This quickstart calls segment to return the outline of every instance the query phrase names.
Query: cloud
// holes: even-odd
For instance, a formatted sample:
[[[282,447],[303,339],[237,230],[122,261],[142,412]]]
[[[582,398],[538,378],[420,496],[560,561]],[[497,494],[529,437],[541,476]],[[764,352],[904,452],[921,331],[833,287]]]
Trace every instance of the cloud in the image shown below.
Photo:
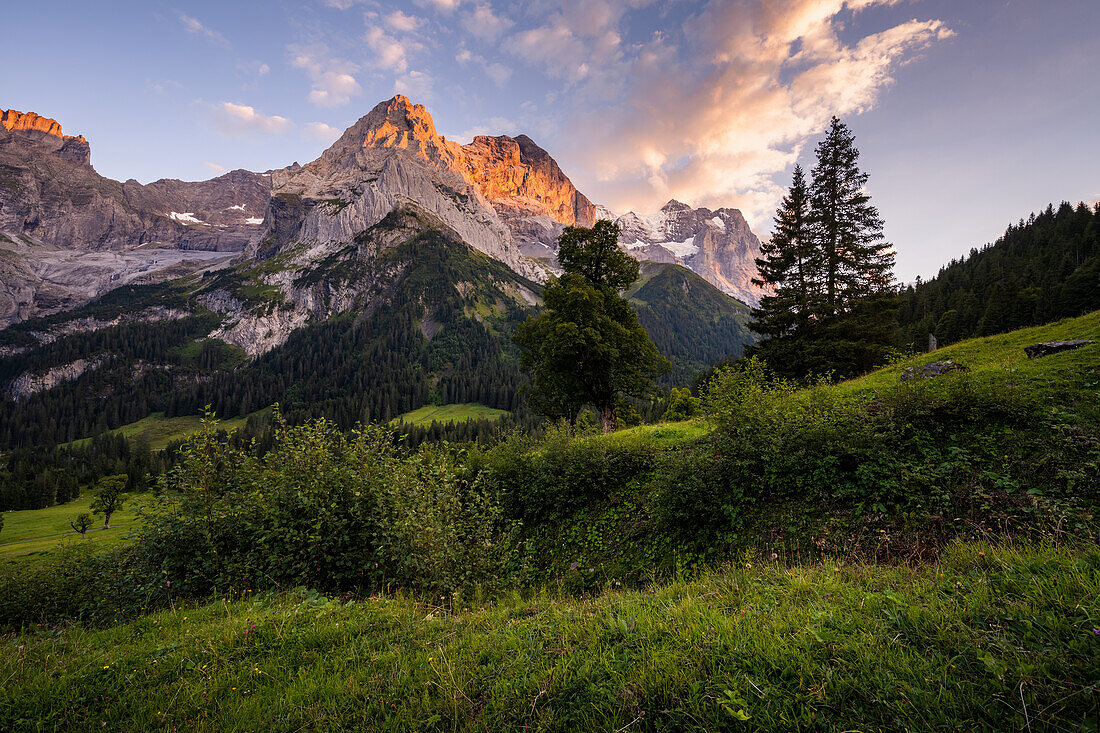
[[[223,174],[227,172],[227,168],[216,163],[208,161],[203,161],[203,165],[207,167],[219,175]]]
[[[433,80],[429,74],[413,70],[397,78],[395,82],[394,91],[408,97],[414,101],[431,99]]]
[[[329,144],[341,137],[342,131],[337,128],[321,122],[312,122],[305,125],[302,131],[303,138],[319,141],[323,143]]]
[[[190,33],[202,35],[214,42],[227,48],[231,46],[228,41],[222,34],[207,27],[197,19],[182,13],[177,14],[186,31]]]
[[[812,136],[823,130],[832,114],[848,118],[872,108],[894,79],[894,70],[953,33],[939,20],[909,21],[855,38],[843,25],[850,13],[872,5],[893,4],[896,0],[828,0],[713,0],[689,16],[675,33],[657,33],[644,42],[627,46],[618,40],[619,10],[584,5],[587,20],[566,13],[506,39],[507,48],[529,62],[544,65],[546,74],[563,78],[573,87],[573,104],[561,132],[568,169],[580,171],[573,177],[616,210],[653,210],[670,198],[708,206],[738,205],[757,226],[769,220],[786,184],[786,173]],[[583,136],[572,137],[572,130],[586,130]]]
[[[224,102],[214,106],[211,113],[211,118],[215,128],[225,136],[231,137],[254,134],[271,135],[283,134],[292,128],[293,124],[289,119],[279,116],[268,116],[247,105],[230,102]]]
[[[304,70],[312,83],[307,99],[316,106],[331,107],[343,105],[362,92],[362,88],[353,74],[358,70],[358,66],[352,63],[329,57],[327,48],[323,46],[308,47],[290,46],[292,67]]]
[[[487,77],[499,87],[503,87],[510,79],[513,74],[513,69],[498,62],[488,62],[483,56],[474,53],[462,46],[455,55],[455,60],[461,64],[475,64],[480,67]]]
[[[461,0],[413,0],[417,5],[423,7],[428,7],[444,13],[450,13],[457,9],[460,4]]]
[[[510,19],[497,15],[489,3],[478,2],[472,11],[464,15],[460,25],[469,33],[484,40],[495,40],[509,30],[515,23]]]
[[[394,37],[385,33],[381,27],[373,26],[368,29],[364,37],[368,47],[374,56],[372,65],[376,68],[402,74],[408,67],[408,52],[405,44]]]
[[[424,23],[423,19],[416,16],[406,14],[400,10],[395,10],[383,17],[389,27],[398,32],[412,32],[418,29]]]

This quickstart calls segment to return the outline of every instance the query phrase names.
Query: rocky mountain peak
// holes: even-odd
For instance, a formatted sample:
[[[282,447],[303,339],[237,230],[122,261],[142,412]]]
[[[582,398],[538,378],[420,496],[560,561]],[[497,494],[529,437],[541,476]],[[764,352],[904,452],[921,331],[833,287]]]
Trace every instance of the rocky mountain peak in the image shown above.
[[[331,159],[337,159],[349,163],[353,157],[359,162],[362,157],[359,152],[401,150],[432,163],[452,168],[460,154],[459,147],[438,135],[432,117],[423,105],[414,104],[404,95],[396,95],[390,99],[380,103],[348,129],[322,156]]]
[[[685,211],[692,211],[692,207],[675,199],[670,199],[665,205],[661,207],[660,211],[664,212]]]
[[[24,113],[13,109],[4,110],[0,122],[8,131],[25,132],[38,132],[65,140],[75,140],[86,143],[86,139],[82,136],[69,136],[63,135],[61,125],[54,119],[43,117],[33,112]]]
[[[82,166],[90,166],[90,147],[84,136],[70,136],[64,135],[60,124],[54,119],[43,117],[33,112],[24,113],[16,110],[4,110],[0,118],[0,125],[8,132],[14,134],[9,139],[12,144],[51,154]]]

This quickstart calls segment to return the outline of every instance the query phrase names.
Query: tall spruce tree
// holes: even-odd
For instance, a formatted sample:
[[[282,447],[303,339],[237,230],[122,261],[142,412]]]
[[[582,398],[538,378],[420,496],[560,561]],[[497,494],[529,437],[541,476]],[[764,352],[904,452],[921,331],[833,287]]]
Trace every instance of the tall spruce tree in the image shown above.
[[[865,190],[869,175],[858,168],[859,153],[854,144],[854,135],[839,119],[833,117],[828,132],[816,148],[817,164],[811,174],[810,196],[812,224],[822,265],[821,282],[825,315],[833,315],[844,310],[854,301],[888,289],[893,279],[894,254],[891,246],[883,240],[883,222]]]
[[[891,289],[894,254],[882,237],[883,222],[864,189],[869,176],[857,167],[859,154],[850,130],[834,116],[826,136],[816,149],[817,161],[808,187],[802,169],[796,166],[792,187],[776,212],[774,237],[761,248],[764,256],[756,261],[760,275],[755,282],[772,290],[753,313],[752,329],[767,338],[744,353],[761,356],[774,371],[784,376],[799,378],[828,373],[843,377],[866,371],[881,363],[892,348],[896,326],[897,298]]]
[[[791,188],[775,214],[773,236],[761,245],[762,258],[754,260],[760,275],[751,282],[770,291],[761,297],[759,307],[752,311],[754,321],[749,324],[752,330],[766,337],[779,338],[790,335],[804,328],[814,305],[812,298],[817,286],[815,274],[820,264],[815,248],[810,216],[809,195],[803,170],[800,165],[795,165]]]

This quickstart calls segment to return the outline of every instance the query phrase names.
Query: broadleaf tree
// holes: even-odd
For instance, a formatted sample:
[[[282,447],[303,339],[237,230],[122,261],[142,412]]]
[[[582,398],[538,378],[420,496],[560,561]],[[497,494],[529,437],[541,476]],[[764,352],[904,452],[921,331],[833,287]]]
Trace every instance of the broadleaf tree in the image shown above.
[[[660,354],[640,324],[633,308],[620,293],[638,278],[638,263],[618,248],[619,227],[602,219],[591,228],[567,227],[559,239],[559,261],[564,274],[547,282],[543,292],[544,312],[529,318],[516,329],[513,339],[522,349],[521,364],[532,378],[528,399],[533,408],[553,417],[574,420],[582,407],[589,404],[597,410],[605,433],[616,426],[616,402],[623,397],[647,398],[659,392],[653,380],[669,369],[670,363]]]

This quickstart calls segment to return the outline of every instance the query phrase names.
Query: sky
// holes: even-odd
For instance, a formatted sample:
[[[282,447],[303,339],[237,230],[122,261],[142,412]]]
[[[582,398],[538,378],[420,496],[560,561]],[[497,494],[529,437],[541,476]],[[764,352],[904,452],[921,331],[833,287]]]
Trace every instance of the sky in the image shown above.
[[[313,159],[373,105],[399,92],[428,107],[441,134],[465,144],[476,134],[527,134],[551,154],[582,193],[616,211],[652,212],[672,197],[696,206],[741,208],[758,235],[765,236],[796,162],[811,170],[815,147],[833,114],[854,130],[871,197],[886,222],[885,234],[897,250],[897,278],[930,277],[948,261],[996,239],[1007,226],[1052,203],[1100,200],[1100,1],[1087,0],[534,0],[512,4],[493,0],[244,0],[236,1],[98,0],[65,4],[11,3],[4,8],[6,71],[0,77],[0,106],[56,118],[66,132],[89,138],[93,164],[102,175],[121,180],[206,179],[235,168],[266,170]]]

